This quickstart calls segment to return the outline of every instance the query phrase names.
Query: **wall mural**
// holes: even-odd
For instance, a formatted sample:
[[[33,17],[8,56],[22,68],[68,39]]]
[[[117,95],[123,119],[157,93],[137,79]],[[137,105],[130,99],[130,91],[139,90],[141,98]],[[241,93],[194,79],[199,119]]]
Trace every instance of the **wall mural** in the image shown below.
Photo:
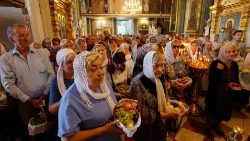
[[[233,29],[239,29],[241,14],[242,13],[234,13],[230,15],[225,15],[220,17],[220,22],[218,23],[220,23],[219,28],[216,29],[227,28],[228,23],[229,24],[232,24]]]
[[[177,18],[177,10],[178,12],[177,7],[177,0],[172,0],[171,17],[170,28],[170,32],[176,32],[176,28]]]
[[[188,11],[188,16],[187,31],[194,32],[198,30],[198,28],[200,21],[200,20],[201,4],[202,0],[189,0],[189,2],[190,4],[188,8],[189,8]]]

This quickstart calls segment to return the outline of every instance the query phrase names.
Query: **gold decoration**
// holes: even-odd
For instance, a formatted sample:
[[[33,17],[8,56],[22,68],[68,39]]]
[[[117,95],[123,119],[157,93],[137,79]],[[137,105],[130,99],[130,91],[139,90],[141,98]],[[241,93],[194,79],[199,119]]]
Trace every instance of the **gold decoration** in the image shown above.
[[[215,5],[211,6],[210,9],[212,13],[212,18],[210,34],[213,35],[219,31],[219,29],[217,28],[220,21],[220,17],[222,16],[231,15],[238,12],[241,13],[239,28],[239,29],[243,31],[243,40],[247,39],[246,38],[246,33],[248,24],[248,20],[250,16],[250,1],[248,0],[239,0],[233,3],[231,2],[227,4],[229,5],[223,5],[224,2],[225,4],[225,0],[217,0],[216,2],[215,0]]]

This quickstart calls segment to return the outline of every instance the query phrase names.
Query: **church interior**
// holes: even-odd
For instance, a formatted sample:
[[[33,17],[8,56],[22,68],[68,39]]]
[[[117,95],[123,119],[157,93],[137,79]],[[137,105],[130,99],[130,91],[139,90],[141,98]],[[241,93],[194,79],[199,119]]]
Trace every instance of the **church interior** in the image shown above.
[[[250,0],[0,0],[0,114],[0,141],[69,141],[73,140],[124,141],[149,141],[153,140],[180,141],[250,141],[250,17]],[[128,100],[124,108],[131,103],[136,103],[138,109],[133,107],[137,114],[137,119],[130,129],[123,121],[125,116],[119,118],[119,107]],[[89,70],[88,57],[95,53],[101,58],[103,71],[96,65]],[[30,120],[40,114],[45,120],[40,124],[42,129],[30,129]],[[169,110],[176,108],[176,100],[180,107],[177,112]],[[101,82],[94,91],[90,85]],[[148,66],[153,73],[152,78],[147,71]],[[115,99],[116,106],[112,108],[112,102],[111,98]],[[118,121],[115,126],[111,121],[114,117]],[[71,71],[65,69],[69,60]],[[35,55],[38,50],[43,58],[39,58]],[[236,52],[231,59],[229,51]],[[146,61],[152,52],[151,61]],[[52,96],[55,91],[60,97]],[[155,63],[154,56],[160,56]],[[69,59],[73,53],[74,59]],[[86,66],[80,69],[78,65]],[[96,60],[89,62],[95,64]],[[161,73],[159,77],[156,73]]]

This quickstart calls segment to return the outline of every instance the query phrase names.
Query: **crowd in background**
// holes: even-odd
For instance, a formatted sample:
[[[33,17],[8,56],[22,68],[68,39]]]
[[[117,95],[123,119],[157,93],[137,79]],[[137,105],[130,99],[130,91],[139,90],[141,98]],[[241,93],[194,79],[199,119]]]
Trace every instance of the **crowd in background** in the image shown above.
[[[40,107],[45,100],[47,109],[54,117],[56,122],[54,131],[52,136],[58,136],[63,140],[87,140],[91,139],[98,140],[121,140],[120,135],[124,134],[116,125],[116,121],[112,121],[112,110],[117,101],[123,98],[132,98],[138,100],[142,110],[142,124],[134,136],[135,140],[166,140],[166,126],[164,120],[177,118],[177,114],[165,111],[164,106],[160,101],[169,97],[173,97],[179,100],[182,100],[175,89],[170,84],[171,80],[183,77],[188,77],[192,78],[189,68],[189,64],[192,60],[196,60],[200,54],[206,57],[212,63],[208,70],[204,75],[204,90],[206,99],[205,104],[205,114],[207,118],[207,127],[206,132],[209,138],[213,138],[210,130],[215,129],[221,136],[225,136],[224,132],[220,129],[219,125],[221,121],[230,120],[234,103],[244,110],[249,103],[249,91],[244,90],[235,92],[230,89],[229,82],[239,83],[238,74],[242,69],[249,65],[249,57],[247,57],[246,46],[242,41],[243,31],[239,30],[232,32],[232,40],[226,39],[225,35],[214,34],[212,40],[209,35],[202,37],[190,37],[186,38],[177,34],[172,36],[161,34],[161,28],[157,28],[156,35],[111,35],[108,31],[104,31],[102,35],[97,36],[95,35],[83,36],[76,39],[74,41],[70,39],[46,38],[41,42],[35,41],[31,42],[29,38],[29,34],[23,25],[15,24],[7,28],[8,39],[15,45],[15,48],[7,52],[3,44],[0,44],[0,73],[2,88],[7,92],[9,97],[14,98],[16,117],[22,124],[18,128],[23,131],[22,140],[42,140],[41,136],[28,136],[27,126],[29,121],[36,113],[40,111]],[[189,104],[190,95],[186,94],[184,98],[185,103]],[[191,88],[184,91],[191,94]],[[229,98],[228,93],[232,94]]]

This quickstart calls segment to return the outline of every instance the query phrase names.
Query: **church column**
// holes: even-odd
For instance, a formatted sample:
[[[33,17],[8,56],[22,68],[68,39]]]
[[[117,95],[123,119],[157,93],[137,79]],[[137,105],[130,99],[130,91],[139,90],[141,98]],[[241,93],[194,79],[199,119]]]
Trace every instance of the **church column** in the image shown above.
[[[67,24],[66,27],[67,25],[66,29],[67,35],[67,39],[74,39],[74,35],[73,34],[75,33],[75,29],[73,23],[73,3],[68,3],[66,4],[68,8],[67,12],[68,11],[67,15],[68,19],[67,17],[67,22],[66,22]]]
[[[52,23],[50,11],[49,1],[47,0],[37,0],[39,1],[40,9],[42,24],[43,25],[42,28],[43,26],[44,36],[45,38],[48,37],[52,38],[53,37],[52,28]]]
[[[40,11],[41,11],[39,4],[39,1],[35,0],[25,0],[25,7],[27,8],[28,14],[30,18],[32,32],[33,38],[33,40],[42,41],[44,37],[44,32],[43,28],[42,19]]]
[[[211,24],[210,35],[214,35],[217,31],[216,27],[217,27],[219,23],[217,22],[219,22],[219,18],[221,11],[222,6],[220,5],[216,5],[218,4],[215,5],[210,7],[210,9],[212,13],[212,19]]]
[[[176,19],[177,17],[176,24],[176,33],[180,34],[183,33],[184,33],[184,28],[185,18],[186,8],[186,4],[187,0],[178,0],[177,3],[177,9],[176,7],[177,11],[177,14]]]

